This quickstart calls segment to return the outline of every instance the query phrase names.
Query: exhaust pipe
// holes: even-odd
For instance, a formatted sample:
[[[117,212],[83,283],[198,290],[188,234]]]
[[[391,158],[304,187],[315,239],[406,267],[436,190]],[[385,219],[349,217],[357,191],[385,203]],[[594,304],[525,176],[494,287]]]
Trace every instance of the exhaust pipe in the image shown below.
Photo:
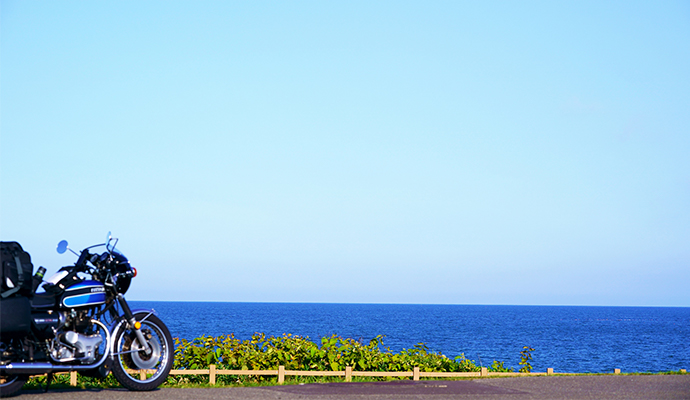
[[[33,375],[58,372],[81,371],[94,369],[99,367],[103,364],[103,360],[97,364],[85,365],[56,365],[45,362],[17,362],[4,365],[0,365],[0,371],[8,375],[15,375],[24,374]]]

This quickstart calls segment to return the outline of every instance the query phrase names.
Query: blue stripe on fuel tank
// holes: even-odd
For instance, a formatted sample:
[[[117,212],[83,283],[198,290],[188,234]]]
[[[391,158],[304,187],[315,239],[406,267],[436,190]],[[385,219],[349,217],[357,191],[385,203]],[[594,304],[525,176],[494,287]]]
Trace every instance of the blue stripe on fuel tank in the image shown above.
[[[65,297],[63,300],[63,305],[66,307],[77,307],[93,305],[104,303],[106,299],[106,294],[102,292],[100,293],[90,293]]]

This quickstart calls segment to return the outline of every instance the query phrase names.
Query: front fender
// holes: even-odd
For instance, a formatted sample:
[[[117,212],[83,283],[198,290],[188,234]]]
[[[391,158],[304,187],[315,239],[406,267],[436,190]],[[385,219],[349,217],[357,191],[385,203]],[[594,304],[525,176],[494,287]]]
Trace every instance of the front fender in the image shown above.
[[[110,358],[114,360],[114,356],[116,345],[117,335],[121,329],[125,328],[128,322],[125,320],[124,316],[122,316],[113,322],[110,327],[110,334],[111,338],[110,349]],[[131,309],[133,315],[140,313],[147,313],[146,317],[141,320],[145,320],[149,315],[157,315],[156,311],[152,309]]]

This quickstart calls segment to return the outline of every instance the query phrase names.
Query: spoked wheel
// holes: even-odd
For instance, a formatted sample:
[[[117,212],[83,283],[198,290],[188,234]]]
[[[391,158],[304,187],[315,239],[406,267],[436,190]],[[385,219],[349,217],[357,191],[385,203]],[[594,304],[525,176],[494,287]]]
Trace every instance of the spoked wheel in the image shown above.
[[[115,350],[111,366],[113,374],[120,384],[131,390],[138,391],[152,390],[156,388],[166,380],[173,363],[173,349],[172,338],[168,329],[159,318],[154,315],[143,312],[134,313],[136,320],[141,322],[141,331],[151,351],[147,354],[143,347],[137,339],[134,331],[123,326],[114,334]]]
[[[10,375],[0,374],[0,397],[9,397],[17,394],[21,389],[28,379],[30,377],[27,375]]]

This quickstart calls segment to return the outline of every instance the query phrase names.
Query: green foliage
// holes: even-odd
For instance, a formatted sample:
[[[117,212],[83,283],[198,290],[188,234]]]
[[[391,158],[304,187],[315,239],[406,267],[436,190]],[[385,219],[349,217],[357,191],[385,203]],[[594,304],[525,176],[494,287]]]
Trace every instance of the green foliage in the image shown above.
[[[520,352],[521,356],[521,360],[518,364],[522,366],[519,371],[519,372],[528,373],[532,371],[532,367],[529,361],[533,359],[532,358],[531,352],[535,350],[535,349],[528,346],[523,346],[523,350]]]
[[[211,364],[215,364],[217,369],[258,370],[275,370],[280,364],[289,370],[343,371],[349,365],[356,371],[411,371],[415,366],[426,372],[461,372],[480,371],[479,367],[462,355],[453,360],[440,353],[431,352],[423,342],[398,353],[392,353],[388,347],[381,351],[383,344],[383,335],[376,336],[366,344],[353,339],[339,337],[335,335],[321,338],[319,345],[304,337],[286,334],[280,337],[268,336],[262,333],[256,333],[250,339],[242,340],[235,338],[233,334],[215,337],[203,336],[190,341],[175,338],[174,369],[206,369]],[[221,375],[216,379],[225,384],[240,384],[253,381],[272,381],[276,377],[240,376],[229,376]],[[200,383],[208,380],[206,376],[184,376],[169,377],[169,383]]]
[[[110,375],[103,379],[81,376],[83,375],[78,375],[77,387],[84,389],[105,388],[112,388],[121,387],[121,386],[111,373]],[[69,373],[59,373],[54,375],[50,385],[50,389],[58,389],[71,388],[70,383],[70,377]],[[31,377],[22,389],[27,390],[44,389],[46,384],[47,377],[43,375]]]
[[[494,360],[491,366],[488,367],[488,370],[492,372],[513,372],[513,368],[505,367],[503,362],[500,362],[496,360]]]

